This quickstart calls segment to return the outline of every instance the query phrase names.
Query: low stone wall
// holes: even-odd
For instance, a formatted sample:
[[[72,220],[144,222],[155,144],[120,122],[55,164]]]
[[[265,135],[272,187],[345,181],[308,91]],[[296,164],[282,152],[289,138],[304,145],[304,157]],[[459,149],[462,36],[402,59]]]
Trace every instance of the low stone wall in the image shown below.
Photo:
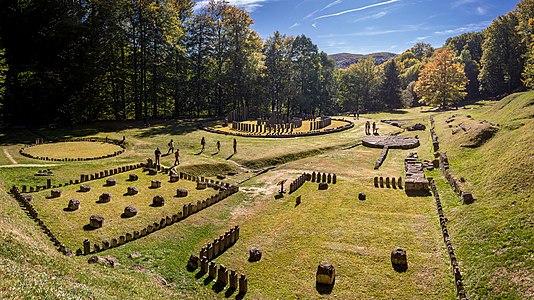
[[[447,181],[456,195],[462,199],[462,204],[469,204],[473,203],[476,199],[471,192],[463,190],[462,186],[457,178],[450,172],[449,167],[448,156],[444,153],[439,153],[440,158],[439,159],[440,171],[443,176]]]
[[[138,163],[136,164],[128,165],[114,168],[94,173],[95,174],[81,174],[79,179],[71,180],[65,183],[61,183],[53,185],[51,179],[47,179],[47,181],[45,185],[30,186],[22,185],[21,190],[22,193],[30,193],[42,191],[48,189],[52,189],[70,185],[75,184],[86,182],[91,180],[95,180],[114,175],[125,172],[128,172],[142,167],[145,165],[142,163]]]
[[[238,224],[236,226],[227,231],[222,235],[215,239],[212,243],[208,243],[205,247],[201,248],[199,255],[199,258],[207,259],[208,262],[214,259],[225,252],[229,248],[237,242],[239,238],[239,232],[240,230]]]
[[[39,217],[38,211],[35,209],[31,203],[31,195],[22,195],[17,186],[13,186],[10,191],[13,196],[27,212],[30,217],[34,220],[49,237],[54,244],[57,248],[57,250],[68,256],[73,255],[72,250],[66,248],[64,244],[62,244],[47,226]]]
[[[384,146],[382,149],[381,153],[375,164],[374,168],[375,170],[378,169],[386,158],[388,153],[389,148],[388,146]]]
[[[228,284],[228,289],[225,295],[228,298],[234,291],[238,291],[237,299],[242,299],[248,290],[248,280],[245,274],[240,274],[238,277],[238,272],[235,270],[229,270],[223,265],[218,266],[215,262],[211,261],[211,262],[204,258],[199,259],[200,270],[199,275],[208,275],[208,280],[212,281],[215,280],[220,289],[224,289]],[[197,276],[198,279],[202,278],[202,276]]]
[[[398,189],[396,188],[402,189],[402,177],[397,177],[399,178],[393,177],[381,177],[375,176],[373,181],[374,183],[374,187],[377,188],[384,188],[384,187],[389,188]]]
[[[125,152],[126,148],[124,143],[122,141],[105,138],[94,138],[74,138],[66,140],[54,141],[45,142],[43,139],[37,139],[35,144],[26,145],[18,151],[20,155],[34,159],[42,160],[47,161],[88,161],[92,160],[108,158],[112,157],[117,156]],[[42,157],[34,156],[24,151],[28,148],[42,144],[64,142],[82,142],[96,142],[113,144],[121,147],[122,149],[113,153],[106,155],[97,157],[81,158],[58,158]]]
[[[434,180],[430,178],[429,184],[436,201],[437,208],[441,229],[443,234],[443,238],[449,257],[452,269],[457,295],[460,300],[465,300],[467,299],[465,290],[463,284],[462,280],[462,276],[459,268],[456,256],[454,252],[448,231],[446,226],[447,220],[444,216],[443,210],[439,195]]]
[[[435,129],[434,120],[432,116],[430,118],[430,132],[432,140],[433,148],[434,152],[440,151],[439,150],[439,143],[437,134],[435,133]]]

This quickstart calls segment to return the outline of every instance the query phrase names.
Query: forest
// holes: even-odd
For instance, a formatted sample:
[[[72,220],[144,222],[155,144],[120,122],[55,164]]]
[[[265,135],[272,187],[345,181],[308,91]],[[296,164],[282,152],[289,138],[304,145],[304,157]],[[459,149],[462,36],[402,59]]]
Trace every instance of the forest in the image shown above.
[[[376,65],[372,58],[362,59],[345,69],[335,68],[335,62],[306,36],[288,36],[277,31],[264,40],[251,28],[253,21],[246,11],[222,1],[212,1],[199,8],[193,0],[124,1],[98,0],[64,1],[60,0],[32,1],[5,0],[0,8],[0,125],[33,125],[70,124],[99,120],[137,120],[192,117],[223,117],[231,110],[246,106],[254,115],[261,116],[274,112],[290,115],[351,113],[370,111],[386,111],[423,104],[441,106],[485,98],[499,98],[509,93],[534,87],[534,0],[522,0],[514,11],[496,18],[488,28],[480,32],[465,33],[448,39],[442,48],[434,49],[431,45],[420,42],[381,65]]]

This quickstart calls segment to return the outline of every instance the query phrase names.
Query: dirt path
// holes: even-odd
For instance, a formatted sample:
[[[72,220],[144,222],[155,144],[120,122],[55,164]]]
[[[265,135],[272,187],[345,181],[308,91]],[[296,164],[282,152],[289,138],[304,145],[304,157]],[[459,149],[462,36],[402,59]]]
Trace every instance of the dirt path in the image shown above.
[[[17,160],[16,162],[5,147],[3,150],[4,154],[12,164],[17,164]]]
[[[57,166],[60,164],[15,164],[11,165],[0,165],[0,168],[7,168],[24,167],[50,167]]]

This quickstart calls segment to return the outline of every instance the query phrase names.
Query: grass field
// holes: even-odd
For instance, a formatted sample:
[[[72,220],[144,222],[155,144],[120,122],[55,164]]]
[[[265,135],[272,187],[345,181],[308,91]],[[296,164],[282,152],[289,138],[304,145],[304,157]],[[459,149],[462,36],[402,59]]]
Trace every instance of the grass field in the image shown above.
[[[532,299],[534,226],[532,204],[533,157],[532,112],[534,93],[513,94],[499,102],[483,102],[458,111],[427,113],[418,108],[362,116],[352,129],[327,135],[286,139],[238,138],[238,152],[233,155],[232,142],[234,137],[196,130],[198,123],[190,121],[168,121],[144,127],[137,123],[102,123],[62,130],[42,130],[37,133],[56,139],[93,136],[120,139],[126,135],[127,148],[125,153],[116,157],[80,163],[64,162],[53,167],[53,183],[79,178],[80,173],[91,173],[117,166],[140,162],[152,156],[157,145],[166,154],[165,146],[172,137],[183,155],[178,171],[212,177],[232,171],[239,173],[224,180],[233,184],[249,178],[240,185],[240,192],[188,218],[145,237],[100,253],[118,258],[121,266],[110,268],[87,264],[87,257],[65,257],[59,254],[48,239],[4,191],[0,195],[0,298],[92,299],[97,298],[194,299],[235,298],[236,294],[217,290],[211,283],[184,268],[189,256],[237,223],[241,229],[240,240],[215,261],[246,275],[249,279],[248,299],[455,299],[455,294],[450,265],[442,237],[433,197],[407,197],[403,190],[373,187],[372,176],[404,176],[403,160],[411,152],[417,152],[422,159],[433,159],[429,131],[400,133],[410,137],[419,136],[421,147],[410,150],[392,150],[379,170],[372,169],[381,151],[360,146],[366,120],[377,122],[381,134],[402,132],[402,129],[378,122],[384,119],[403,119],[408,125],[418,122],[428,125],[429,116],[434,116],[441,148],[448,153],[453,174],[464,177],[466,189],[473,191],[478,200],[472,205],[462,205],[437,171],[428,172],[436,181],[442,200],[449,230],[470,299]],[[131,183],[124,181],[128,174],[119,174],[117,187],[104,187],[101,180],[88,195],[76,192],[78,186],[72,186],[58,199],[45,199],[49,192],[36,193],[35,204],[40,211],[49,211],[47,222],[56,235],[52,223],[61,233],[60,240],[79,245],[86,234],[96,239],[124,233],[126,228],[158,218],[160,211],[180,205],[182,199],[173,198],[162,208],[149,207],[153,192],[175,193],[175,187],[187,182],[168,183],[165,179],[161,190],[147,190],[149,181],[134,183],[141,191],[138,196],[117,197],[107,204],[95,204],[98,194],[112,188],[112,194],[122,195]],[[500,125],[497,134],[479,148],[463,148],[461,136],[453,136],[446,121],[454,114],[458,123],[468,119],[489,121]],[[280,179],[291,181],[304,172],[314,171],[337,173],[339,183],[319,192],[316,184],[307,182],[295,193],[275,200]],[[33,176],[38,167],[0,167],[0,186],[6,191],[12,184],[42,185],[45,179]],[[33,133],[22,129],[1,133],[1,144],[20,165],[37,162],[17,154],[18,149],[35,139]],[[315,273],[318,263],[328,261],[336,267],[337,278],[331,294],[322,295],[315,289]],[[398,246],[407,250],[409,269],[404,273],[394,272],[389,259],[390,252]],[[109,226],[88,232],[81,229],[92,210],[98,210],[110,220]],[[83,200],[78,220],[63,210],[71,196]],[[256,263],[248,263],[248,249],[255,246],[263,250],[263,259]],[[120,219],[124,207],[133,203],[141,214],[131,219]],[[161,162],[171,166],[173,156],[165,156]],[[367,193],[367,201],[356,200],[359,192]],[[207,142],[206,150],[201,152],[200,141],[203,136]],[[219,140],[222,144],[221,152],[217,153],[215,143]],[[301,195],[302,203],[295,207],[295,197]],[[265,167],[275,167],[264,173],[255,173]],[[184,186],[196,197],[194,186]],[[140,252],[140,258],[129,258],[133,252]]]
[[[63,142],[44,144],[37,145],[24,150],[28,154],[32,155],[34,157],[46,157],[55,159],[72,158],[90,158],[99,157],[114,153],[123,149],[119,146],[112,144],[100,142],[93,142],[77,141],[75,142]]]

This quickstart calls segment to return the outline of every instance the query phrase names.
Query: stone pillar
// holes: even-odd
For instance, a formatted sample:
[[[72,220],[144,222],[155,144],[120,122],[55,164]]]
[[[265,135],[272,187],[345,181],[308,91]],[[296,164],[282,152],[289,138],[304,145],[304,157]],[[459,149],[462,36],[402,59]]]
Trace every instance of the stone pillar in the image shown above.
[[[239,279],[239,294],[246,294],[248,290],[248,281],[245,275],[241,274],[240,278]]]
[[[380,182],[380,187],[383,188],[384,186],[384,179],[382,176],[379,178]]]
[[[322,182],[326,182],[327,181],[326,174],[327,173],[323,173],[322,176]]]
[[[402,177],[399,177],[397,183],[399,188],[402,188]]]
[[[338,175],[334,174],[332,176],[332,183],[335,184],[337,183],[337,176]]]
[[[208,273],[208,270],[209,266],[208,261],[206,257],[201,257],[200,260],[200,264],[201,272],[205,274],[206,273]]]
[[[218,270],[217,283],[218,283],[223,286],[226,286],[228,283],[228,272],[225,266],[224,265],[220,265]]]
[[[388,177],[386,177],[386,187],[389,188],[390,188],[390,178]]]
[[[391,184],[394,189],[396,189],[396,179],[397,178],[393,177],[391,179]]]
[[[331,174],[328,174],[327,179],[327,183],[331,183]]]
[[[208,243],[207,250],[207,258],[210,262],[214,257],[214,248],[212,244],[210,243]]]
[[[86,239],[83,241],[84,255],[90,254],[91,250],[91,245],[89,240],[87,239]]]
[[[229,288],[232,290],[237,290],[238,286],[238,278],[237,273],[235,270],[231,270],[229,278]]]
[[[208,271],[208,276],[211,278],[215,279],[217,274],[217,267],[215,263],[214,262],[210,262],[209,264]]]

